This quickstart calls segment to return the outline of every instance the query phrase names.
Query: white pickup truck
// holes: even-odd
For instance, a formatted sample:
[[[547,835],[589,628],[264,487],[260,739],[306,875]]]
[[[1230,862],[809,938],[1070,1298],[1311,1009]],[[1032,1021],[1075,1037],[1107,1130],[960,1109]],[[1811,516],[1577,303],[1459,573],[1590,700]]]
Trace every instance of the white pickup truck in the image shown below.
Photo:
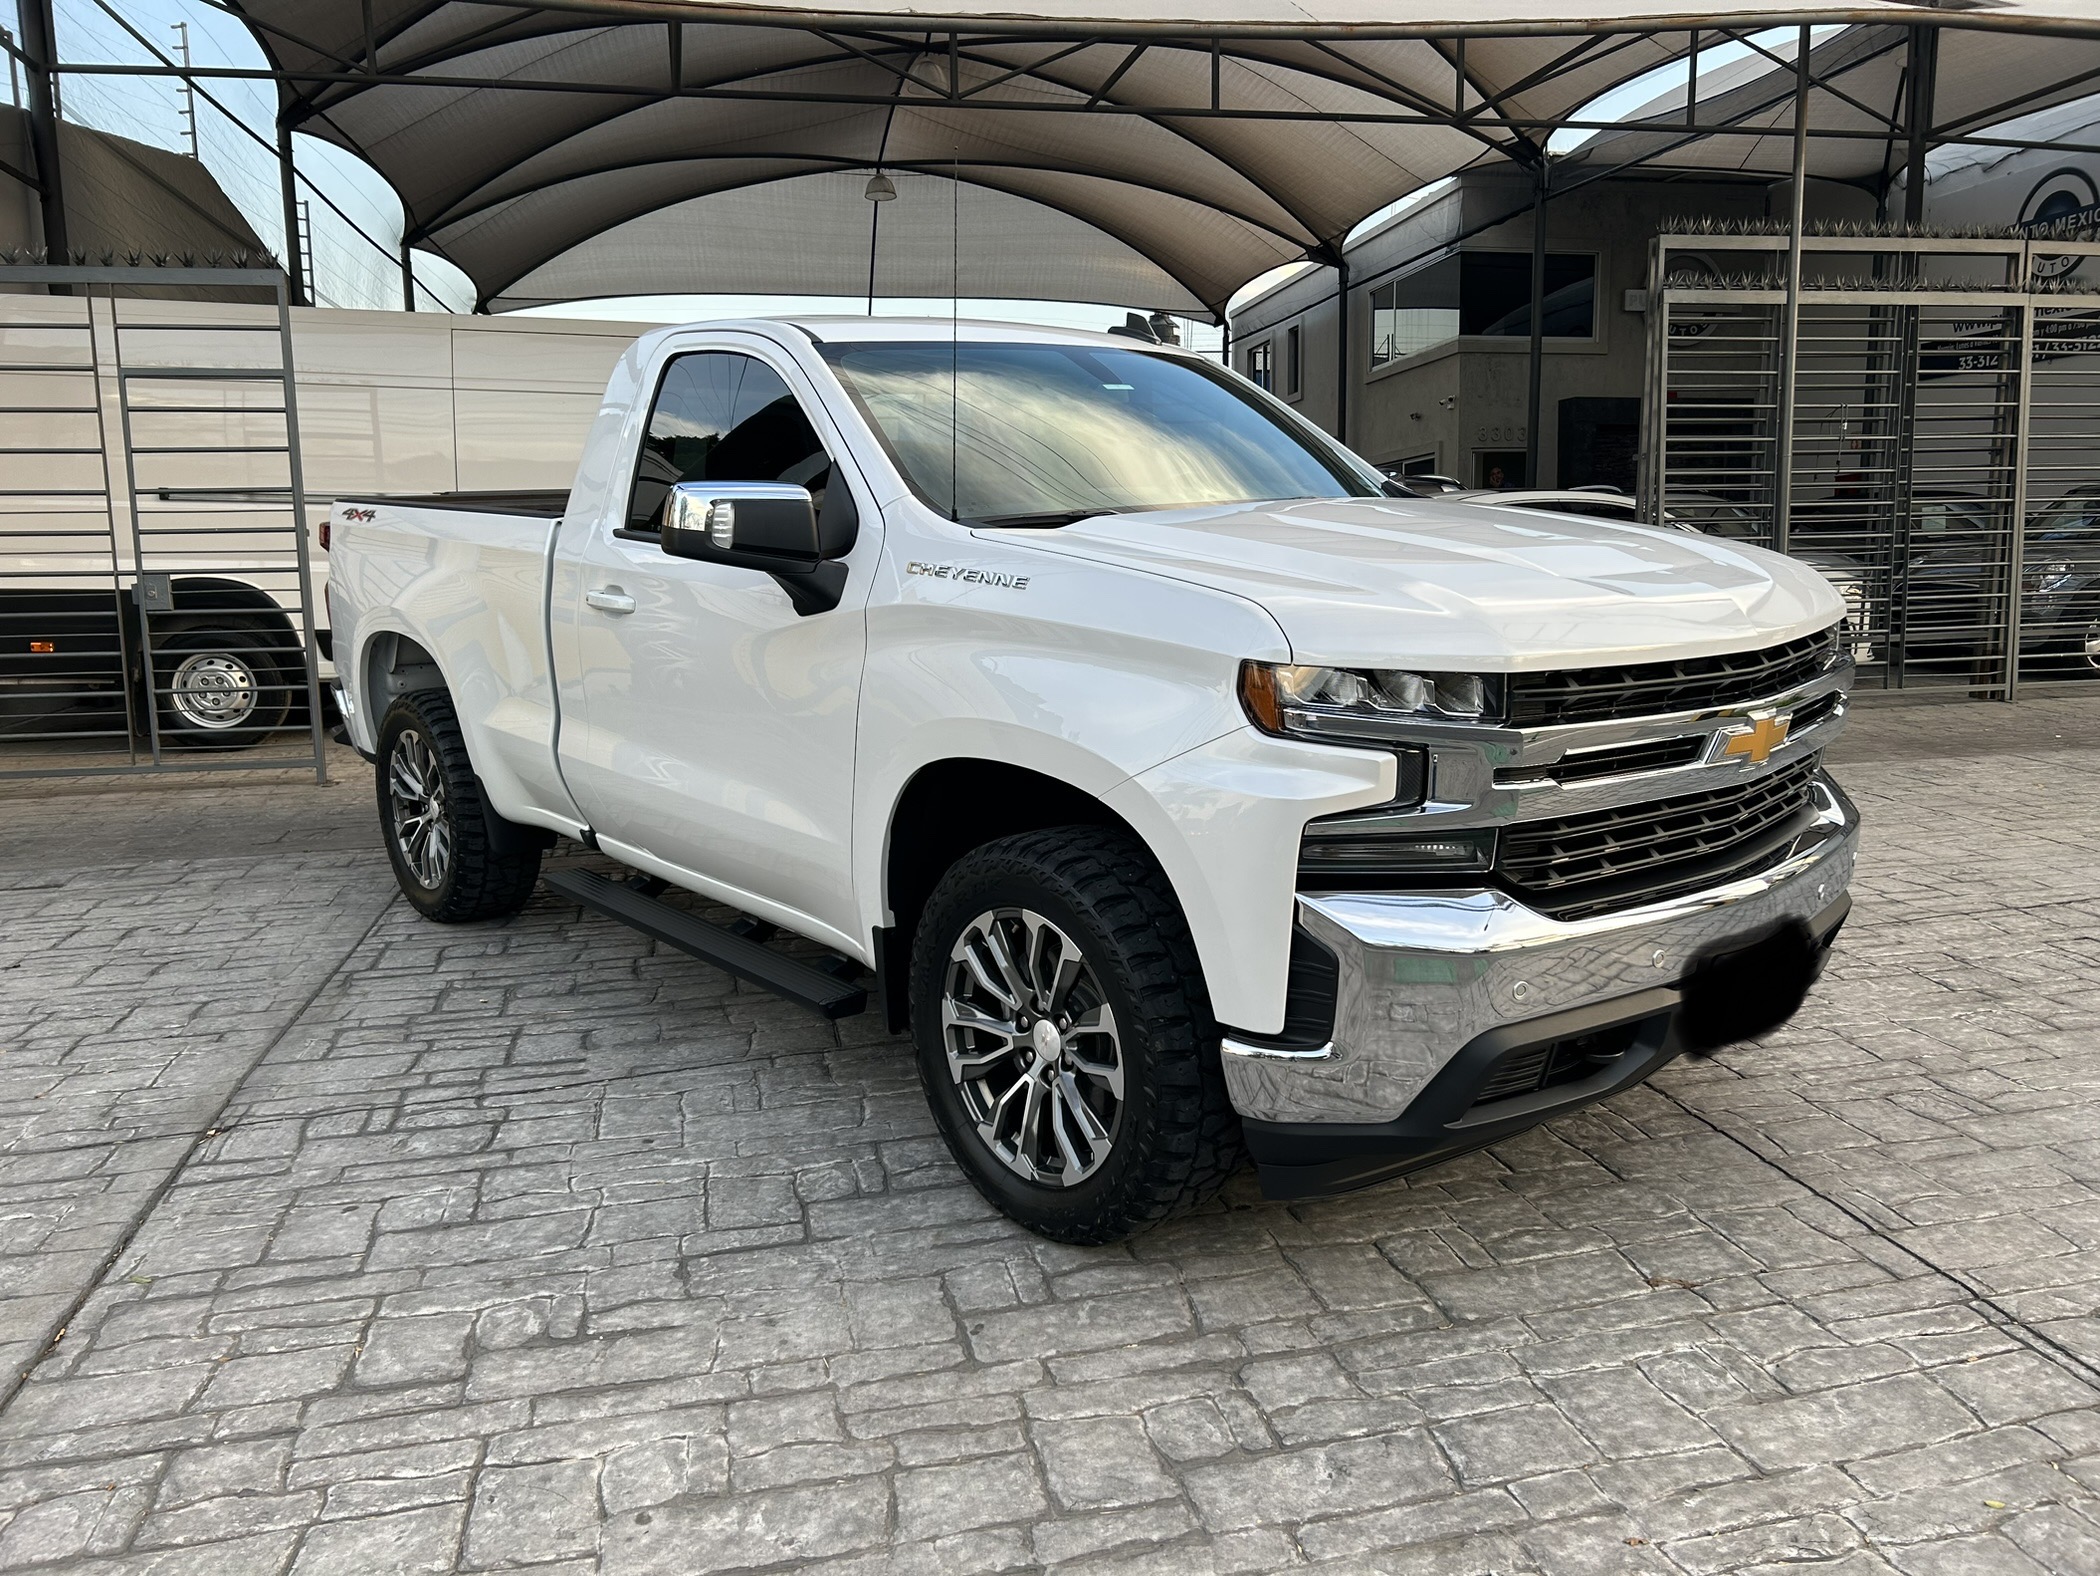
[[[1124,338],[969,324],[807,319],[682,327],[644,336],[619,363],[568,494],[338,500],[330,585],[342,706],[353,743],[376,761],[380,826],[404,893],[433,920],[481,921],[524,906],[555,836],[572,838],[636,872],[624,884],[580,867],[550,871],[551,889],[835,1017],[873,1005],[911,1038],[935,1117],[958,1162],[997,1208],[1053,1239],[1109,1242],[1200,1200],[1250,1154],[1272,1197],[1340,1191],[1489,1144],[1644,1078],[1676,1055],[1764,1033],[1800,1005],[1846,913],[1858,817],[1821,765],[1845,718],[1852,661],[1836,637],[1845,606],[1816,571],[1758,549],[1672,530],[1412,498],[1252,384],[1193,355]],[[729,905],[746,918],[711,925],[666,887]]]

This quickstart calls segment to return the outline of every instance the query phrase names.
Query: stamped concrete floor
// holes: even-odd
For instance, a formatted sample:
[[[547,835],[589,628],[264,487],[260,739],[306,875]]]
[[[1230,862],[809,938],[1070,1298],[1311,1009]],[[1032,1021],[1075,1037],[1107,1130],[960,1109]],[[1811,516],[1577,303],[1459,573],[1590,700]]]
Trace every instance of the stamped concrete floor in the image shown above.
[[[440,930],[393,901],[361,762],[338,756],[338,782],[41,786],[0,800],[0,1571],[249,1573],[1145,1570],[1747,1573],[1799,1568],[1941,1576],[2100,1572],[2100,702],[1867,709],[1844,748],[1843,779],[1872,819],[1855,914],[1826,985],[1794,1027],[1501,1148],[1354,1197],[1282,1207],[1241,1179],[1216,1206],[1120,1249],[1072,1250],[1035,1242],[987,1210],[941,1152],[902,1046],[857,1020],[834,1029],[544,895],[511,924]]]

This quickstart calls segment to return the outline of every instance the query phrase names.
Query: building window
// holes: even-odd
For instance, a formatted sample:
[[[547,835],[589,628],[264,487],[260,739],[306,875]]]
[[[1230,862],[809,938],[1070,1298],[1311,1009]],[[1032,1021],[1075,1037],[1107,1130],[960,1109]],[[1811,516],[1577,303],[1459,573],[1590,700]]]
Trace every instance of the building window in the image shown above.
[[[1372,322],[1371,366],[1377,367],[1465,335],[1489,337],[1530,337],[1530,254],[1474,250],[1459,252],[1375,288],[1371,294]],[[1588,254],[1549,254],[1546,261],[1544,334],[1553,339],[1590,339],[1595,333],[1596,258]]]
[[[1245,373],[1248,378],[1262,388],[1274,391],[1274,346],[1272,340],[1264,340],[1248,347],[1245,353]]]
[[[1293,398],[1298,397],[1302,389],[1301,331],[1299,326],[1292,326],[1286,331],[1285,341],[1283,393]]]

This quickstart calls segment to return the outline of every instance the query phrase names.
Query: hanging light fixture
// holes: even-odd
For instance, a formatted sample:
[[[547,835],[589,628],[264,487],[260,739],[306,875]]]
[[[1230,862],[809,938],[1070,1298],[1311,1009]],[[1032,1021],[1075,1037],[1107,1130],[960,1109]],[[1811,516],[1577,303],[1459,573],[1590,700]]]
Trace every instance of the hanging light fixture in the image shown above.
[[[887,175],[877,171],[868,181],[864,190],[864,195],[867,200],[878,203],[894,200],[898,195],[895,185]]]

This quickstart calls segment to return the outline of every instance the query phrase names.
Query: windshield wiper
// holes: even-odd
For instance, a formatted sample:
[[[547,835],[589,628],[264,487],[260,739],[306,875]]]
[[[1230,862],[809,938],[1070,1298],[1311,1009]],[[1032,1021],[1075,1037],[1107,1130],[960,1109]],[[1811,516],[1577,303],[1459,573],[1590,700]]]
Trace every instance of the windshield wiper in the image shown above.
[[[1123,512],[1117,508],[1101,507],[1080,509],[1010,514],[981,517],[961,522],[975,526],[1002,528],[1056,528],[1099,516]]]

